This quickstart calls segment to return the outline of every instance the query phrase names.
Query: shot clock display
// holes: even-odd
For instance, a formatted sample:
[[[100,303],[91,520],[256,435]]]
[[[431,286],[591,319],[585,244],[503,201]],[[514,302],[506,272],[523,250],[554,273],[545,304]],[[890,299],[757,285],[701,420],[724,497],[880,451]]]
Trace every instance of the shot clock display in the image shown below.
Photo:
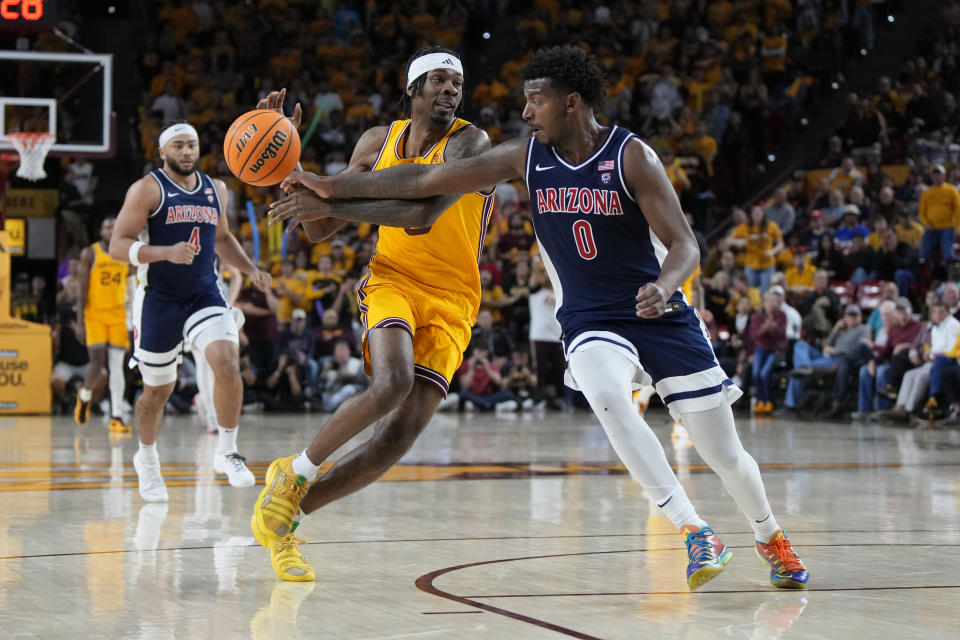
[[[35,28],[52,28],[56,23],[56,0],[0,0],[0,30],[8,30],[12,31]]]

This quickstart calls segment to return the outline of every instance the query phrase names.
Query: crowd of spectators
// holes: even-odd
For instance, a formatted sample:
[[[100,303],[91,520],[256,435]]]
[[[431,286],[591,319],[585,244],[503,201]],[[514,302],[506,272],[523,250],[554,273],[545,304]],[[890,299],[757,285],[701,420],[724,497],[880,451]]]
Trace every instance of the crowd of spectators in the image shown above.
[[[265,226],[264,208],[277,194],[230,179],[219,142],[233,118],[272,88],[288,87],[287,109],[299,101],[305,108],[303,162],[306,169],[331,175],[343,169],[361,132],[399,117],[400,75],[410,52],[429,42],[461,47],[478,12],[506,21],[517,38],[499,69],[465,58],[468,68],[467,114],[497,142],[523,133],[518,75],[530,51],[542,45],[575,42],[593,51],[608,74],[609,91],[600,118],[634,129],[658,151],[701,245],[702,269],[690,283],[722,366],[749,394],[742,406],[762,415],[775,409],[839,416],[877,414],[894,420],[922,411],[940,417],[960,395],[953,316],[960,308],[953,240],[960,224],[960,151],[952,127],[957,87],[954,3],[946,7],[943,29],[906,62],[896,80],[881,78],[873,95],[850,95],[850,113],[825,144],[822,175],[815,180],[802,173],[771,190],[769,200],[744,209],[733,207],[731,233],[708,246],[703,232],[742,194],[747,181],[824,87],[844,75],[849,55],[873,49],[877,3],[701,2],[574,2],[539,0],[525,13],[512,15],[503,3],[443,2],[340,4],[333,8],[295,0],[266,0],[249,4],[201,0],[168,3],[158,8],[158,38],[146,41],[139,62],[144,94],[136,130],[146,170],[157,165],[154,140],[163,121],[185,117],[201,131],[201,170],[228,179],[230,222],[247,252],[274,275],[274,289],[264,294],[242,282],[236,286],[236,305],[246,317],[241,351],[247,408],[330,411],[366,384],[360,347],[359,311],[353,290],[376,246],[377,230],[369,225],[349,226],[326,242],[311,244],[300,234],[282,239]],[[570,405],[562,384],[564,365],[552,291],[540,261],[524,186],[502,184],[480,261],[482,300],[473,338],[443,408],[517,410]],[[87,240],[83,214],[92,174],[81,161],[76,171],[65,171],[63,219],[74,248],[65,252],[55,310],[62,362],[82,367],[83,350],[70,342],[70,306],[75,250]],[[188,358],[171,407],[190,412],[195,382]],[[15,298],[29,309],[28,283],[18,281]],[[887,169],[891,164],[909,165],[905,177]],[[248,201],[258,222],[250,224]]]

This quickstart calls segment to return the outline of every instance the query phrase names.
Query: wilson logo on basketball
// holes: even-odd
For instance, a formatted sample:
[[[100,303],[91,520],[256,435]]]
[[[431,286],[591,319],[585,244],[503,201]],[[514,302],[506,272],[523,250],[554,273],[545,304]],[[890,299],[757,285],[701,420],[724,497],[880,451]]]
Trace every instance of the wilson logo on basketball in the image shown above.
[[[236,146],[238,153],[242,152],[247,144],[258,130],[256,124],[251,124],[245,131],[240,134],[240,138],[236,141]]]
[[[275,131],[271,140],[256,161],[247,168],[251,173],[257,173],[264,165],[268,159],[277,157],[278,151],[282,148],[288,137],[282,130]]]

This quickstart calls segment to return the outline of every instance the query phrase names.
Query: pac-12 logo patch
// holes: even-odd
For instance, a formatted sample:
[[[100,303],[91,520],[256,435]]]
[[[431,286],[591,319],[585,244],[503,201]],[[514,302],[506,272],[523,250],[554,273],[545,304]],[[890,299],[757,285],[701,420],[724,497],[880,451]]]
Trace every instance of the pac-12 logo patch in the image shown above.
[[[611,180],[611,174],[609,173],[602,173],[601,176],[601,180],[603,184],[610,184]]]

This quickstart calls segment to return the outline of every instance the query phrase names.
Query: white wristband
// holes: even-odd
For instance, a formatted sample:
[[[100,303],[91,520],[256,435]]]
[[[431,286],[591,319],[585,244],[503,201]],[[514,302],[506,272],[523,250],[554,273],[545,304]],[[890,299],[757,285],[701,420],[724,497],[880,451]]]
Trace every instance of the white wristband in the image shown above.
[[[140,262],[138,258],[138,253],[141,247],[145,246],[144,242],[138,240],[132,243],[130,247],[128,257],[131,264],[135,266],[140,266]]]

